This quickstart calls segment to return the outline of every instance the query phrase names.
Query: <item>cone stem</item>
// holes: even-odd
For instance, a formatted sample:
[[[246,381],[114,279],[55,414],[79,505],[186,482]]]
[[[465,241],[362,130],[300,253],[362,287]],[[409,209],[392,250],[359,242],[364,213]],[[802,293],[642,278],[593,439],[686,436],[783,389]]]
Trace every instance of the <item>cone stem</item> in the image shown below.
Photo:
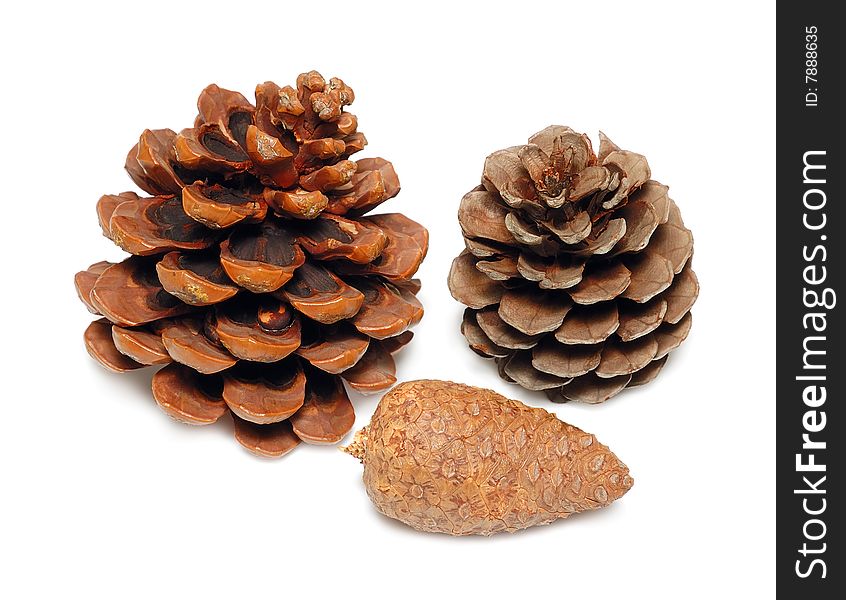
[[[353,441],[349,445],[345,446],[339,447],[340,450],[358,459],[363,463],[365,454],[365,447],[367,439],[367,427],[364,427],[355,433]]]

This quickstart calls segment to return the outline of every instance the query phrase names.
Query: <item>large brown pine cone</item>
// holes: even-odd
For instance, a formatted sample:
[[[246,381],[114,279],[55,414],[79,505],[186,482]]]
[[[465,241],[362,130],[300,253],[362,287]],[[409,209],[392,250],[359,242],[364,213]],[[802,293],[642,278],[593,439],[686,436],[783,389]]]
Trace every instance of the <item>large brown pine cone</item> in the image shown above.
[[[89,353],[113,372],[165,364],[153,377],[153,395],[160,406],[174,418],[193,424],[212,423],[231,411],[237,440],[254,454],[280,457],[302,441],[321,444],[338,442],[353,426],[354,412],[342,380],[353,389],[366,392],[385,389],[395,382],[395,366],[391,354],[411,340],[409,328],[420,320],[424,311],[416,297],[420,281],[412,279],[428,249],[427,229],[398,213],[362,216],[399,192],[400,185],[391,163],[380,158],[348,160],[367,143],[354,117],[343,108],[353,101],[353,91],[338,78],[327,81],[315,71],[298,76],[297,89],[268,82],[257,86],[255,107],[243,95],[211,85],[200,94],[195,125],[180,132],[146,129],[127,157],[126,167],[135,184],[154,197],[140,197],[132,192],[103,196],[96,207],[104,234],[133,256],[118,264],[98,263],[75,276],[79,296],[92,312],[104,316],[86,329],[85,340]]]
[[[691,326],[690,311],[700,287],[691,266],[693,239],[665,185],[653,180],[646,159],[638,153],[622,150],[601,133],[598,157],[588,137],[564,126],[551,126],[529,138],[529,144],[497,151],[486,159],[482,182],[462,199],[458,215],[467,248],[454,260],[448,280],[452,296],[467,306],[461,328],[472,349],[482,356],[495,358],[502,378],[532,390],[544,390],[553,401],[603,402],[628,387],[649,383],[665,364],[669,352],[682,344]]]

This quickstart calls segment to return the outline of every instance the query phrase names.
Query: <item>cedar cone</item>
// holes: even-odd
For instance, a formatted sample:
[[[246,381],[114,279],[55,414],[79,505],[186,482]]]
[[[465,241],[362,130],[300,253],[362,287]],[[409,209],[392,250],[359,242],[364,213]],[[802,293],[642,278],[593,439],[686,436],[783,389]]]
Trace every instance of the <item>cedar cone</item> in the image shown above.
[[[646,159],[638,153],[622,150],[601,133],[598,157],[588,137],[564,126],[551,126],[531,137],[528,144],[498,151],[486,158],[482,183],[462,198],[458,215],[466,248],[453,262],[448,282],[453,297],[467,306],[461,329],[475,353],[495,359],[502,378],[532,390],[544,390],[552,401],[603,402],[624,389],[650,382],[665,364],[669,352],[681,344],[691,328],[691,310],[700,288],[691,266],[693,239],[665,185],[653,180]]]
[[[382,390],[395,383],[395,365],[391,354],[411,340],[409,328],[423,317],[415,274],[428,249],[428,233],[424,227],[397,213],[363,216],[401,190],[392,163],[380,158],[348,159],[367,144],[354,116],[343,109],[354,100],[353,91],[337,77],[327,81],[314,71],[298,76],[296,89],[268,82],[257,86],[255,106],[240,94],[211,84],[200,94],[195,125],[177,134],[169,129],[145,130],[126,158],[126,168],[135,183],[153,197],[140,197],[132,192],[103,196],[96,206],[103,233],[132,256],[118,264],[97,263],[75,276],[78,295],[91,311],[104,317],[93,322],[84,333],[88,352],[108,369],[121,372],[150,365],[165,365],[152,378],[155,401],[172,417],[191,424],[210,424],[231,411],[237,440],[254,454],[283,456],[300,442],[337,443],[354,425],[354,411],[342,381],[363,392]]]

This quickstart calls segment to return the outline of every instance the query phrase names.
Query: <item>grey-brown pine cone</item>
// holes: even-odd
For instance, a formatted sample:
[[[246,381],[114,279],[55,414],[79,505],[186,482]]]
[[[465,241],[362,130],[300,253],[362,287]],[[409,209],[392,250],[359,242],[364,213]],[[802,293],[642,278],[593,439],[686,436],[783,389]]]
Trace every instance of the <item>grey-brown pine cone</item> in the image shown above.
[[[544,390],[553,401],[603,402],[626,388],[650,382],[665,364],[668,354],[685,340],[692,323],[690,310],[698,295],[700,285],[692,269],[693,239],[665,185],[653,180],[645,156],[619,148],[600,132],[599,153],[595,153],[588,137],[565,126],[551,126],[529,138],[529,143],[495,152],[486,158],[482,183],[463,197],[458,214],[466,248],[453,262],[449,276],[451,295],[467,306],[461,328],[471,348],[480,355],[497,360],[501,377],[531,390]]]

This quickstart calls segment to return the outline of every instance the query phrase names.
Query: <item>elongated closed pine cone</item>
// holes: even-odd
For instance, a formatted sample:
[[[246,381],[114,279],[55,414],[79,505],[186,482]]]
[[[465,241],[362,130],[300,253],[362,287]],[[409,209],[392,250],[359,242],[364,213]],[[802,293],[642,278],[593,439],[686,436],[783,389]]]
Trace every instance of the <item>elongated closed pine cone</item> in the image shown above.
[[[513,532],[568,517],[576,513],[604,508],[627,493],[634,483],[627,466],[593,435],[559,420],[555,415],[504,397],[490,390],[446,381],[420,380],[402,383],[383,396],[368,426],[357,432],[352,443],[341,449],[364,463],[363,479],[368,495],[380,512],[422,531],[462,535],[490,535],[504,531]]]
[[[462,198],[458,215],[466,248],[454,261],[448,278],[452,296],[467,306],[461,329],[474,352],[496,360],[502,378],[532,390],[544,390],[552,401],[603,402],[624,389],[650,382],[665,364],[668,353],[680,345],[688,334],[692,320],[690,312],[700,288],[691,266],[694,241],[665,185],[651,179],[651,170],[642,154],[622,150],[601,133],[598,156],[587,136],[564,126],[550,126],[530,138],[528,144],[498,151],[486,158],[482,183]]]
[[[208,424],[231,412],[237,440],[254,454],[280,457],[302,441],[326,445],[340,440],[353,426],[354,412],[344,385],[365,392],[382,390],[396,382],[393,354],[412,339],[410,328],[422,318],[423,309],[416,297],[420,284],[413,277],[428,249],[428,231],[400,213],[365,215],[401,190],[392,163],[380,158],[349,159],[367,143],[353,115],[344,109],[354,100],[353,90],[337,77],[327,81],[314,71],[298,76],[296,88],[268,83],[257,85],[255,106],[240,94],[211,84],[200,94],[195,125],[177,133],[169,129],[145,130],[126,158],[126,168],[134,182],[152,197],[140,197],[133,192],[102,196],[96,207],[103,234],[132,255],[121,263],[98,262],[75,276],[76,291],[91,312],[102,316],[85,331],[86,348],[104,367],[117,372],[165,364],[152,378],[153,396],[169,415],[188,424]]]

